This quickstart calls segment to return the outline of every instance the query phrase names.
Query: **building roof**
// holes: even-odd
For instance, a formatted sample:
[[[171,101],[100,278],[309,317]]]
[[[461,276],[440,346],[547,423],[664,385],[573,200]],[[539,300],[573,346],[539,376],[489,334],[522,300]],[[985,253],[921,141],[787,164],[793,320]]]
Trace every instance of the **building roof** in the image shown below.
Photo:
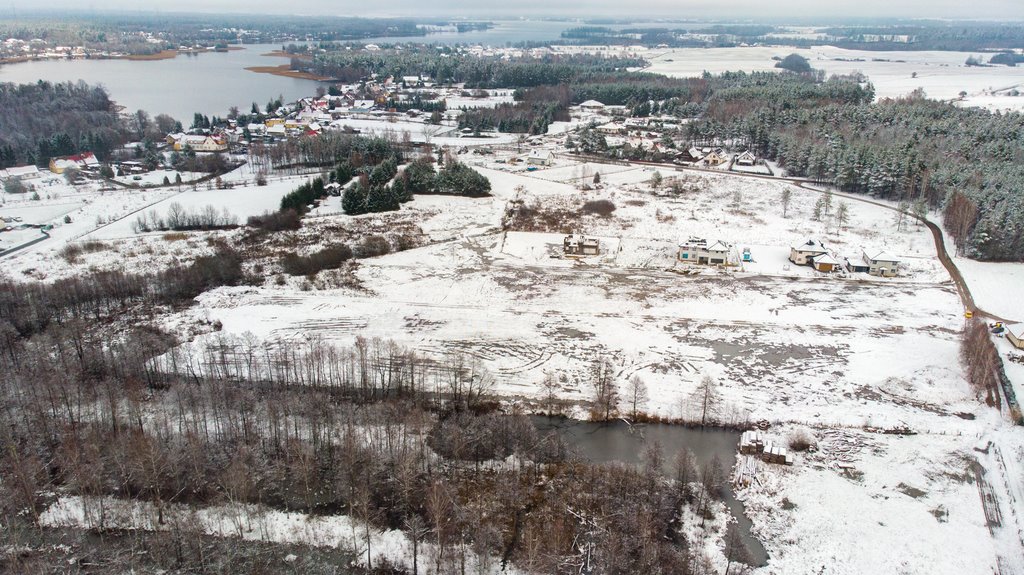
[[[549,158],[553,156],[553,151],[544,149],[546,150],[532,150],[529,155],[529,158],[534,158],[545,159]]]
[[[839,262],[835,258],[830,255],[826,253],[812,258],[815,265],[823,264],[830,265],[839,265]]]
[[[729,246],[723,242],[717,240],[709,246],[707,248],[708,251],[729,251]]]
[[[1017,324],[1004,325],[1005,329],[1017,339],[1024,339],[1024,323],[1015,323]]]
[[[826,250],[820,241],[812,239],[809,239],[805,241],[796,243],[791,246],[793,250],[812,253],[826,253]]]
[[[695,237],[690,236],[687,240],[678,242],[680,247],[694,247],[705,248],[707,245],[707,241],[705,238]]]
[[[875,250],[873,251],[867,251],[867,249],[864,253],[865,257],[872,261],[895,262],[901,261],[896,257],[884,251]]]
[[[587,100],[580,104],[581,107],[592,107],[597,108],[599,107],[602,108],[606,106],[602,103],[595,100]]]
[[[7,168],[6,173],[9,177],[21,177],[40,173],[38,167],[34,165],[25,165],[23,166],[18,166]]]

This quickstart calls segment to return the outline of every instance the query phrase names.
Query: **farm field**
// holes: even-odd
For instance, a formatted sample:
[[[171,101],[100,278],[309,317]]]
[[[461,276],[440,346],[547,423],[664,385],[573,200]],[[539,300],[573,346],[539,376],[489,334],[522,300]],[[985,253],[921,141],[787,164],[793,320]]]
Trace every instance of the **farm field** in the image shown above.
[[[930,98],[950,100],[958,99],[961,91],[968,92],[962,104],[979,106],[994,110],[1024,110],[1024,97],[1007,95],[1009,90],[1024,83],[1024,71],[1018,67],[966,67],[967,57],[979,55],[962,52],[924,51],[861,51],[822,46],[808,49],[797,49],[786,47],[743,47],[652,51],[645,55],[652,61],[647,71],[681,77],[699,76],[705,71],[715,74],[730,71],[775,71],[773,57],[783,57],[794,52],[806,57],[814,68],[824,70],[828,75],[858,72],[865,74],[875,87],[877,98],[890,98],[904,96],[921,87]]]

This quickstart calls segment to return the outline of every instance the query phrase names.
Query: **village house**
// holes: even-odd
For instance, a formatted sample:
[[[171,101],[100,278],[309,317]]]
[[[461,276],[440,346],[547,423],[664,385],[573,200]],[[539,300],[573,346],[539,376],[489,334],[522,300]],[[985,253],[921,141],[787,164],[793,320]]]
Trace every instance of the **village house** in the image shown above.
[[[809,239],[804,242],[792,245],[791,248],[790,261],[798,265],[810,265],[815,257],[827,254],[827,251],[819,240]]]
[[[598,113],[603,112],[606,107],[603,103],[595,100],[588,100],[580,104],[580,109],[587,112]]]
[[[744,152],[736,156],[734,162],[736,165],[745,166],[751,166],[755,165],[756,161],[756,156],[749,151],[744,151]]]
[[[703,238],[690,237],[685,241],[679,243],[677,254],[677,260],[684,263],[719,265],[727,264],[729,259],[730,246],[724,242],[718,241],[709,244],[707,240]]]
[[[172,147],[174,151],[182,151],[188,147],[197,152],[219,152],[226,151],[228,147],[227,139],[222,136],[182,134],[169,134],[167,137],[167,143]]]
[[[599,240],[595,238],[589,238],[581,234],[576,233],[565,236],[563,243],[563,251],[565,255],[572,256],[598,255],[600,253],[599,246]]]
[[[610,135],[619,135],[625,133],[625,125],[621,123],[617,122],[609,122],[598,127],[597,130],[603,134]]]
[[[534,165],[551,166],[554,162],[554,153],[550,150],[532,150],[527,158],[527,164]]]
[[[1019,349],[1024,349],[1024,323],[1013,324],[1005,326],[1007,340],[1015,347]]]
[[[55,174],[63,174],[67,169],[90,170],[98,169],[100,164],[92,152],[85,153],[71,156],[56,158],[51,158],[49,165],[49,170]]]
[[[9,179],[24,180],[39,178],[41,174],[37,166],[33,165],[26,165],[7,168],[6,170],[0,170],[0,181],[5,181]]]
[[[708,166],[718,166],[728,161],[724,152],[718,148],[710,151],[703,156],[703,163]]]
[[[883,251],[864,251],[863,256],[864,263],[869,266],[868,273],[872,275],[886,277],[892,277],[897,275],[900,261],[894,256]]]
[[[699,155],[699,153],[696,149],[692,148],[691,149],[678,152],[673,158],[673,162],[677,164],[691,164],[699,162],[702,158]],[[696,152],[698,155],[694,155]]]

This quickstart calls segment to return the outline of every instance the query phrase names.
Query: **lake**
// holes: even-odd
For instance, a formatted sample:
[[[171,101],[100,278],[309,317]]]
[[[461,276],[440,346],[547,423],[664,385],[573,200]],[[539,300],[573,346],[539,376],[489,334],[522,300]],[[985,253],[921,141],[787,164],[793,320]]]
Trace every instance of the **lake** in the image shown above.
[[[509,21],[493,21],[494,26],[487,30],[471,31],[462,33],[454,32],[441,32],[415,37],[378,37],[359,40],[358,43],[422,43],[443,45],[466,44],[480,44],[495,47],[500,47],[525,41],[536,42],[547,42],[558,39],[562,31],[583,24],[572,21],[523,20],[513,20]]]
[[[128,111],[143,109],[153,115],[165,112],[188,126],[195,112],[213,115],[225,116],[232,105],[247,113],[254,100],[262,109],[268,100],[282,95],[286,102],[314,94],[319,82],[246,71],[245,67],[287,64],[287,58],[261,56],[275,49],[280,49],[280,45],[247,45],[241,50],[203,53],[191,56],[180,55],[172,59],[148,61],[114,60],[54,60],[34,61],[0,66],[0,82],[31,83],[41,80],[56,82],[83,80],[91,84],[101,84],[106,87],[111,97]]]
[[[709,428],[691,428],[677,425],[655,424],[639,424],[631,426],[623,421],[604,423],[586,422],[568,419],[536,416],[530,418],[539,431],[555,431],[586,460],[596,463],[620,462],[630,464],[640,464],[642,455],[648,442],[659,442],[667,469],[671,468],[680,449],[686,447],[692,452],[700,467],[708,465],[716,453],[727,471],[731,469],[737,453],[740,436],[740,432]],[[745,514],[743,503],[736,499],[731,487],[727,482],[723,500],[736,520],[744,542],[751,553],[752,563],[757,566],[766,565],[768,558],[765,548],[751,533],[752,524]]]

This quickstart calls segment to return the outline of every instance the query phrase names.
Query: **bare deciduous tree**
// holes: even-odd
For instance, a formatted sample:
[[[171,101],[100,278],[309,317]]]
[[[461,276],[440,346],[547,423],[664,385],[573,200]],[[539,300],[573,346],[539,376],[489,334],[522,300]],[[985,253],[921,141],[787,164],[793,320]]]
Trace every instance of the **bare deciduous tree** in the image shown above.
[[[626,396],[630,406],[630,417],[635,420],[640,412],[645,408],[649,398],[649,392],[646,384],[640,376],[635,374],[630,379],[627,385]]]

